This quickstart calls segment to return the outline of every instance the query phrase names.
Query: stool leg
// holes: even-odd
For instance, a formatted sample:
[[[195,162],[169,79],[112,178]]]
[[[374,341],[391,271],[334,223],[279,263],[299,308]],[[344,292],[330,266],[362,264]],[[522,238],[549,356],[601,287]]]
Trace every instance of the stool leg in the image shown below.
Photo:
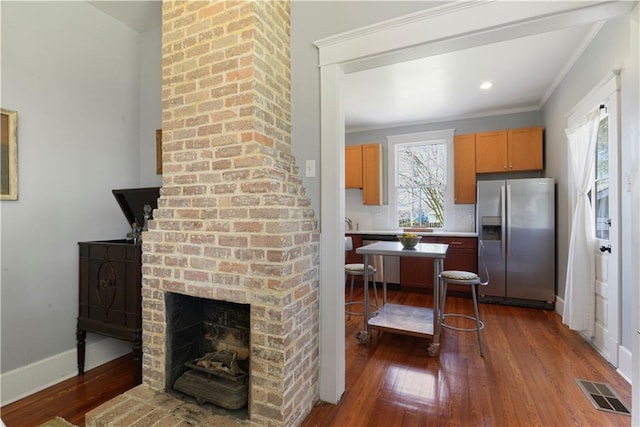
[[[377,286],[375,278],[375,276],[372,276],[372,280],[374,295],[375,305],[377,311],[378,308],[378,301]]]
[[[444,310],[445,308],[447,290],[447,286],[448,282],[445,280],[441,279],[442,281],[441,293],[440,306],[440,322],[442,323],[445,312]]]
[[[355,275],[351,274],[350,292],[349,307],[349,313],[348,320],[351,320],[351,313],[353,305],[353,299],[354,285],[354,281]]]
[[[483,352],[483,350],[481,338],[481,332],[479,314],[478,309],[477,298],[476,294],[475,285],[472,285],[472,293],[475,316],[477,328],[478,341],[481,357],[484,357]]]

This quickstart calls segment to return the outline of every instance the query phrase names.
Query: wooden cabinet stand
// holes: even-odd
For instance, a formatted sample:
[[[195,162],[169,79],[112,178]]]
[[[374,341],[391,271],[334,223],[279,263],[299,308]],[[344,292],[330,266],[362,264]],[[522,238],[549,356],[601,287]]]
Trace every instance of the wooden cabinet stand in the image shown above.
[[[125,240],[79,242],[79,313],[77,321],[77,349],[78,375],[84,374],[86,331],[132,342],[134,359],[136,363],[136,385],[142,382],[142,330],[141,307],[141,246]]]

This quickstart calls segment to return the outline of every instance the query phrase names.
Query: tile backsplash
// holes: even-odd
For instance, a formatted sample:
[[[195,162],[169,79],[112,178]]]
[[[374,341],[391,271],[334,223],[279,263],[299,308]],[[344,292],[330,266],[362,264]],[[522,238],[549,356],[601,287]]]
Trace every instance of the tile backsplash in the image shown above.
[[[362,205],[362,191],[357,189],[347,189],[345,192],[345,211],[346,217],[350,218],[352,222],[353,230],[391,230],[399,228],[391,222],[391,209],[389,205],[372,206]],[[467,204],[465,205],[452,205],[449,211],[450,215],[446,219],[446,223],[443,231],[468,232],[475,232],[475,204]]]

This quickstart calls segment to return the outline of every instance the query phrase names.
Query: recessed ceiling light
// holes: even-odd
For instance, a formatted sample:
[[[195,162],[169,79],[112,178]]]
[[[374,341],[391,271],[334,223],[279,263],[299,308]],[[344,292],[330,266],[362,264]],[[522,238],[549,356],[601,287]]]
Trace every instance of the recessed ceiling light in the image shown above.
[[[488,81],[484,82],[480,85],[480,87],[481,89],[486,90],[490,89],[492,86],[493,85],[492,82]]]

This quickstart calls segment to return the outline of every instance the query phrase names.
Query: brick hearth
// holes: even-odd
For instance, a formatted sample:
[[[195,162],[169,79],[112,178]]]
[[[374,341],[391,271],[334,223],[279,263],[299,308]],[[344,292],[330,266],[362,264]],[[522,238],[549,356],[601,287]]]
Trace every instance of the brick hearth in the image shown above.
[[[163,184],[153,220],[143,238],[143,384],[87,415],[87,425],[119,425],[125,412],[149,410],[156,417],[168,417],[167,426],[195,420],[174,418],[180,414],[200,414],[195,424],[222,425],[207,418],[219,416],[203,407],[179,401],[165,390],[172,385],[165,384],[165,292],[250,305],[250,379],[248,421],[225,418],[229,423],[267,425],[299,425],[318,398],[319,345],[318,292],[319,260],[317,223],[302,184],[290,144],[290,48],[289,27],[290,5],[288,1],[163,1],[162,55],[163,73]]]

